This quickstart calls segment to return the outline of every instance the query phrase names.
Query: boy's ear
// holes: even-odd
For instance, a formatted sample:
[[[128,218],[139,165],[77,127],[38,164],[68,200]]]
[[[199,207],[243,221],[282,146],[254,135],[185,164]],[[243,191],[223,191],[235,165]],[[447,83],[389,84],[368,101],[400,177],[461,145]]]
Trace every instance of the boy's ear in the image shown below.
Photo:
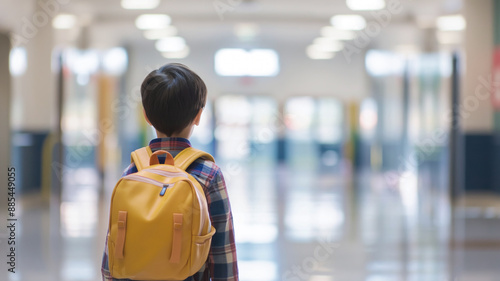
[[[147,116],[144,109],[143,110],[143,115],[147,123],[151,126],[152,126],[152,125]]]
[[[201,116],[203,111],[203,108],[201,108],[195,118],[193,123],[195,124],[193,125],[199,126],[200,120],[201,120]]]

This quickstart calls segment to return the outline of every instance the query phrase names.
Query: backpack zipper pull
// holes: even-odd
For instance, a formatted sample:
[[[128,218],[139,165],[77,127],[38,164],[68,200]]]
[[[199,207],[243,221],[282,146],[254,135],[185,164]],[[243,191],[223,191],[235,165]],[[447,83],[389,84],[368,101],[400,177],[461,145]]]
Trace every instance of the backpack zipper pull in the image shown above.
[[[164,184],[166,185],[163,185],[163,187],[160,193],[160,196],[164,196],[165,193],[169,185],[168,184]]]

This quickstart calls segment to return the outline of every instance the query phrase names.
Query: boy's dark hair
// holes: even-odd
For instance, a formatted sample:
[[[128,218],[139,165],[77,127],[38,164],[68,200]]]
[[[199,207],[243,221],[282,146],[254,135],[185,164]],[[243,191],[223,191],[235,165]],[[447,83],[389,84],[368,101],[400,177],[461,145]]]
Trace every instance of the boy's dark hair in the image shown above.
[[[205,106],[207,93],[206,85],[200,77],[183,64],[171,63],[163,66],[157,70],[152,71],[143,81],[141,88],[142,103],[147,117],[155,129],[168,136],[181,132],[184,129],[194,120],[200,109]]]

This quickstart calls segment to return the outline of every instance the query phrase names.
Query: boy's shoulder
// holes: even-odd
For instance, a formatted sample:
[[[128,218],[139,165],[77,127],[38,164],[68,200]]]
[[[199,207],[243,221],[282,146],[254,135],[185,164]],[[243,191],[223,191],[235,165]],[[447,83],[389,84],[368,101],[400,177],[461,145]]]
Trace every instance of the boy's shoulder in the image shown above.
[[[215,162],[201,158],[199,158],[192,163],[185,171],[190,174],[196,178],[204,187],[208,187],[213,180],[218,177],[222,177],[222,172],[219,166]]]

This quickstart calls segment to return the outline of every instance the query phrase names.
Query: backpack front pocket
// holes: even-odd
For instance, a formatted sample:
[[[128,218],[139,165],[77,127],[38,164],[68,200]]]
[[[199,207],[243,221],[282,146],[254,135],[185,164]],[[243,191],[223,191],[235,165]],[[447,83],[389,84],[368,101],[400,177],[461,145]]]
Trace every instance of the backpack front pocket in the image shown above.
[[[193,236],[192,241],[191,254],[192,260],[191,269],[197,270],[202,267],[202,266],[207,260],[202,257],[207,257],[210,249],[211,245],[212,238],[216,231],[212,225],[211,230],[208,234],[201,236]]]

